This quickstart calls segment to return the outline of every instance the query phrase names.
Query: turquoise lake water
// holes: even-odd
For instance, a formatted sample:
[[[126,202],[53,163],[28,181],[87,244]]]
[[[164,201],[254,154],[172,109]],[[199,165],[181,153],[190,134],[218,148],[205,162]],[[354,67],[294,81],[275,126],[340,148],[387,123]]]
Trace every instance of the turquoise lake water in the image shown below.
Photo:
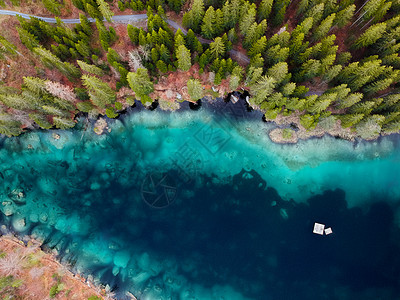
[[[57,252],[60,260],[78,272],[92,276],[97,283],[108,284],[118,299],[126,299],[127,290],[140,299],[400,299],[400,147],[398,136],[385,137],[373,142],[350,142],[329,137],[302,141],[295,145],[279,145],[271,142],[267,134],[272,125],[262,122],[260,112],[247,112],[242,102],[234,104],[219,101],[205,104],[196,112],[187,108],[176,112],[150,111],[138,108],[116,120],[110,120],[111,132],[98,137],[93,131],[93,125],[82,118],[76,129],[69,131],[40,131],[27,133],[20,137],[4,139],[0,149],[0,168],[3,234],[10,230],[22,237],[30,235],[43,241],[43,248]],[[315,221],[331,227],[333,232],[329,235],[312,234]],[[53,139],[53,133],[60,134],[60,140]]]

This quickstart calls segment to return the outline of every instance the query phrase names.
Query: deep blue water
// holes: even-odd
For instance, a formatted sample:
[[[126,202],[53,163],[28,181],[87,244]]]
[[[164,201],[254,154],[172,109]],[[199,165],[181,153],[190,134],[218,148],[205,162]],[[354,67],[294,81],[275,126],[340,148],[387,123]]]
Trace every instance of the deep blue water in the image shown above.
[[[31,132],[17,138],[5,139],[0,149],[1,209],[1,223],[20,236],[31,235],[43,241],[43,248],[57,252],[61,260],[83,274],[92,274],[96,282],[108,284],[119,299],[125,299],[126,290],[142,299],[400,299],[400,167],[400,147],[397,137],[386,137],[374,142],[349,142],[328,137],[303,141],[295,145],[272,144],[266,134],[272,126],[262,122],[258,112],[247,113],[241,101],[234,105],[217,102],[205,105],[198,111],[184,110],[172,113],[137,109],[110,124],[111,132],[101,136],[94,135],[91,124],[82,119],[76,130]],[[312,233],[314,222],[324,223],[333,230],[333,234],[320,236]],[[59,141],[52,138],[53,132],[60,135]]]

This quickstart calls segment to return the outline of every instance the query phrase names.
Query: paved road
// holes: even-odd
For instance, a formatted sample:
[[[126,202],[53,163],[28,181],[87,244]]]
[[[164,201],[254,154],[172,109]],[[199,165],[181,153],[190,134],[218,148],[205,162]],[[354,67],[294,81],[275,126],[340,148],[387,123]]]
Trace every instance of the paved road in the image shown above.
[[[116,15],[112,17],[112,21],[116,23],[128,23],[147,19],[147,14],[138,14],[136,15]],[[24,18],[28,19],[31,17],[35,17],[49,23],[56,23],[56,18],[41,17],[7,10],[0,10],[0,15],[7,15],[14,16],[19,15]],[[247,64],[250,62],[249,57],[242,53],[238,51],[234,50],[230,50],[229,52],[231,56]],[[187,34],[187,30],[174,21],[168,19],[167,23],[176,30],[179,29],[185,34]],[[65,23],[72,24],[76,23],[80,23],[80,19],[60,19]],[[197,37],[201,43],[205,43],[209,44],[213,41],[207,40],[201,37]],[[87,19],[91,22],[95,21],[92,17]]]

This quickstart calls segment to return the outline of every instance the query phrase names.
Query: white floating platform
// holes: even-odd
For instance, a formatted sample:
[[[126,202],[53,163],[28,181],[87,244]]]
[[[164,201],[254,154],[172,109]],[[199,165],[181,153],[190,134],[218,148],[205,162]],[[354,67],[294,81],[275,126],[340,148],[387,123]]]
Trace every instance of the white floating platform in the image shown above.
[[[324,224],[316,223],[314,225],[313,233],[317,234],[322,235],[324,234],[324,230],[325,226]]]
[[[325,224],[315,223],[314,224],[313,233],[316,234],[320,235],[324,235],[325,232],[325,235],[329,235],[333,233],[332,229],[331,227],[325,228]]]

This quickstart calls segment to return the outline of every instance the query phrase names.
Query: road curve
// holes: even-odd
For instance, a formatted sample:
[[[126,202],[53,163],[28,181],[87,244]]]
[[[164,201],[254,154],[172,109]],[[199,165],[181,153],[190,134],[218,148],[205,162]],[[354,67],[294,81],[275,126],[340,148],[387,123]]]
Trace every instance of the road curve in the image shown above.
[[[139,14],[135,15],[116,15],[112,17],[112,22],[119,23],[128,23],[147,19],[147,14]],[[18,15],[28,20],[30,17],[34,17],[44,21],[48,23],[56,23],[56,19],[54,18],[36,16],[17,12],[8,10],[0,10],[0,15],[18,16]],[[231,56],[236,58],[247,64],[250,63],[249,57],[242,53],[238,51],[234,50],[230,50],[229,52]],[[187,34],[187,30],[177,23],[171,20],[167,19],[167,23],[176,30],[180,29],[184,34]],[[67,24],[71,24],[80,23],[80,19],[61,19],[61,21]],[[201,43],[205,43],[209,44],[213,41],[207,40],[201,37],[197,37]],[[92,18],[87,18],[91,23],[96,21]]]

